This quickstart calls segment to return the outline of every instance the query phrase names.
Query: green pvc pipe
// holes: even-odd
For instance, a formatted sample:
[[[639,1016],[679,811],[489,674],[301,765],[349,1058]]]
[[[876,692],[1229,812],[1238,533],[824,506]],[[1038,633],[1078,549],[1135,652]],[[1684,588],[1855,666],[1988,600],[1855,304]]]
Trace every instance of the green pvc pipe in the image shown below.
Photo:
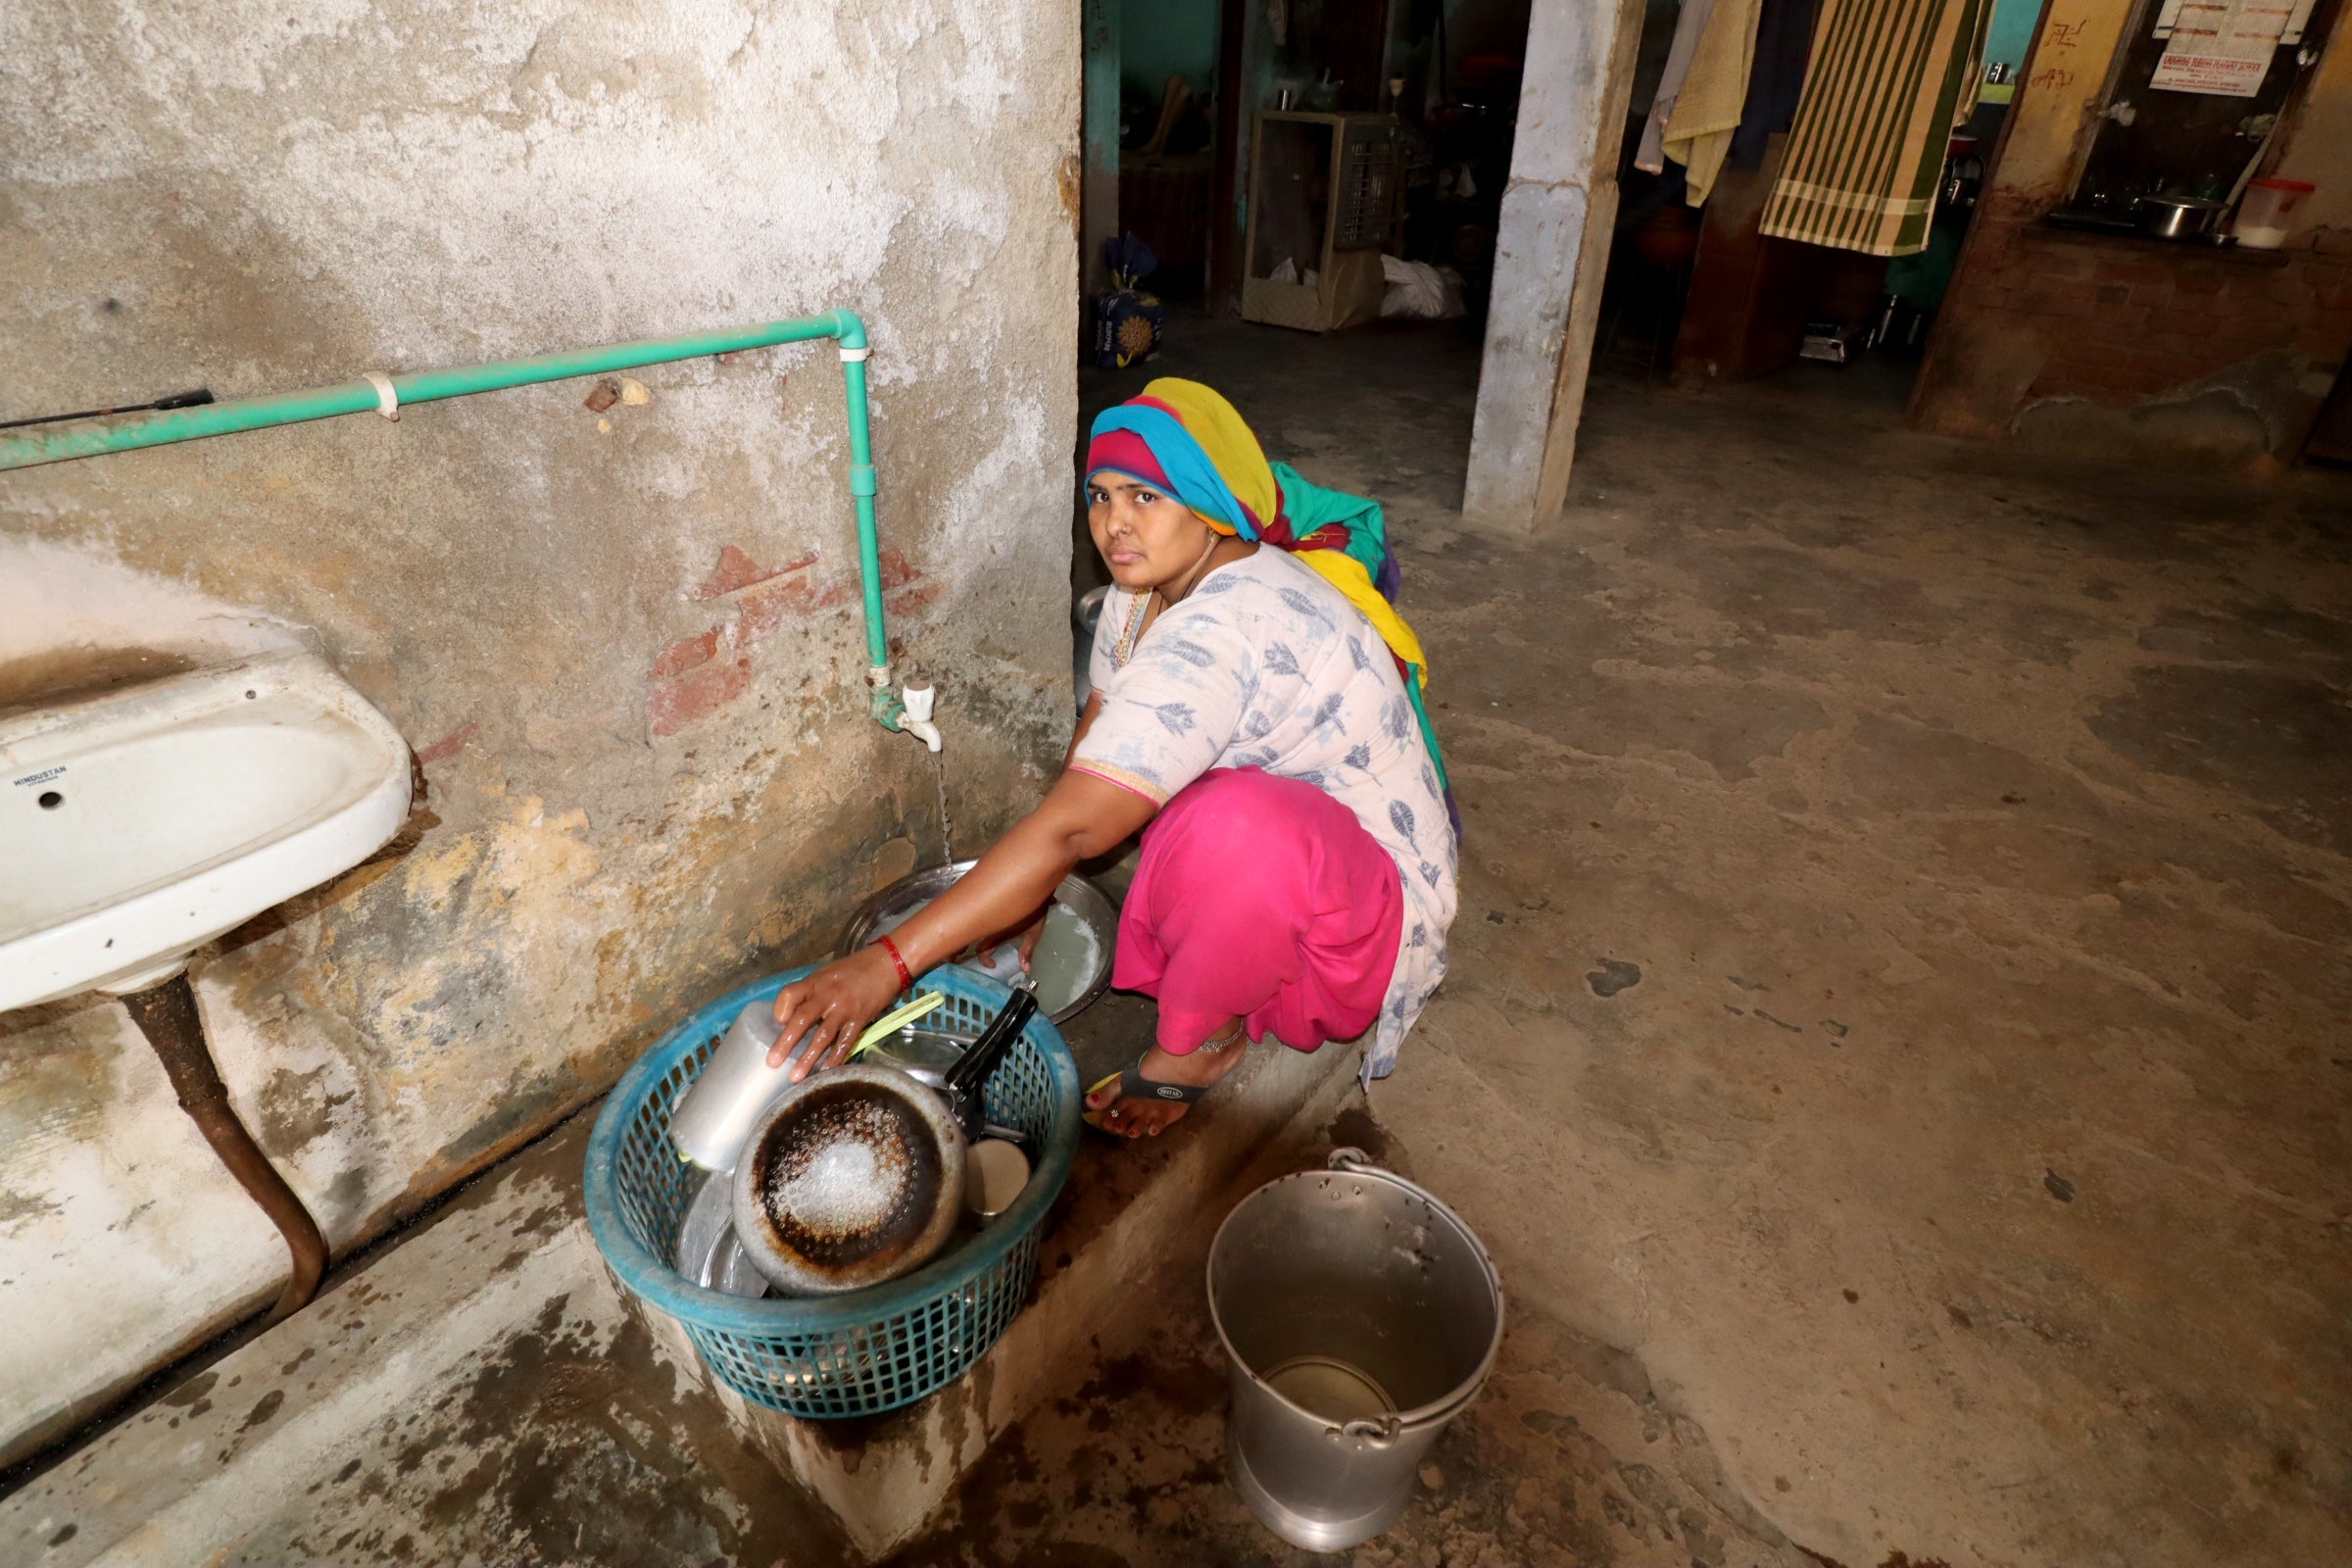
[[[850,489],[856,509],[873,715],[894,731],[904,710],[887,687],[889,659],[875,516],[876,480],[872,458],[864,353],[869,346],[863,323],[852,311],[835,310],[811,317],[447,369],[387,376],[397,407],[801,341],[835,338],[842,353],[851,454]],[[56,429],[0,436],[0,471],[355,414],[383,412],[378,385],[362,379],[336,385],[125,418],[78,422]]]

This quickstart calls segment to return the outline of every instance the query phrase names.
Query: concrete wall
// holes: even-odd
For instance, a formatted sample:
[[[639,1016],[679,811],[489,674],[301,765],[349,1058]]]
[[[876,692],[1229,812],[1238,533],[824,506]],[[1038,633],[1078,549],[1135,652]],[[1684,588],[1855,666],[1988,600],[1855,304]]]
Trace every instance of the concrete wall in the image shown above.
[[[2303,103],[2289,114],[2279,160],[2271,172],[2281,178],[2306,180],[2319,187],[2299,206],[2293,220],[2317,243],[2325,230],[2338,243],[2352,233],[2352,46],[2342,41],[2352,24],[2339,9],[2330,47],[2324,53]]]
[[[2261,258],[2137,240],[2052,234],[2038,220],[2069,196],[2131,8],[2130,0],[2050,0],[2001,151],[1961,255],[1915,396],[1914,416],[1925,427],[1948,434],[2017,438],[2058,450],[2200,466],[2293,456],[2352,345],[2352,44],[2340,24],[2279,141],[2274,172],[2319,184],[2286,250]]]
[[[590,413],[578,381],[21,472],[0,479],[0,686],[19,695],[80,669],[202,661],[271,642],[318,647],[409,736],[430,789],[394,854],[233,936],[194,971],[219,1059],[246,1119],[340,1248],[370,1235],[596,1094],[678,1012],[739,973],[814,956],[860,896],[943,850],[931,760],[866,718],[838,364],[822,344],[639,371],[651,400]],[[225,397],[852,306],[871,323],[882,525],[903,657],[939,677],[956,847],[968,853],[1040,790],[1068,728],[1067,585],[1079,60],[1078,8],[1036,0],[777,0],[317,3],[19,9],[0,67],[0,383],[7,417],[209,386]],[[119,1005],[88,998],[0,1017],[0,1456],[16,1457],[277,1291],[284,1248],[201,1145]]]

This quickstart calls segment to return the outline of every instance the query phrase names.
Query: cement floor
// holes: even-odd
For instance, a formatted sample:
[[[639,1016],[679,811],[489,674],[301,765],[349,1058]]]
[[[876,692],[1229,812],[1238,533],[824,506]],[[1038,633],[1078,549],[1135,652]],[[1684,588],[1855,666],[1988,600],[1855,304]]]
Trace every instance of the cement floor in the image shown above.
[[[1749,1560],[2244,1563],[2352,1560],[2352,1279],[2345,1266],[2352,1054],[2352,484],[2310,470],[2260,487],[2205,485],[1922,438],[1817,368],[1713,399],[1596,385],[1569,514],[1536,543],[1483,538],[1454,517],[1476,347],[1443,328],[1327,339],[1184,320],[1159,370],[1212,381],[1310,477],[1387,500],[1469,832],[1451,977],[1371,1105],[1398,1159],[1478,1226],[1501,1266],[1516,1316],[1506,1374],[1441,1465],[1448,1482],[1362,1561]],[[1078,1405],[1023,1434],[1032,1479],[980,1489],[952,1537],[966,1561],[1127,1562],[1283,1555],[1226,1524],[1209,1447],[1128,1440],[1131,1418]],[[1600,1436],[1624,1387],[1641,1418]]]
[[[1358,1564],[2264,1562],[2352,1560],[2352,1286],[2344,1260],[2352,969],[2352,486],[2317,473],[2232,490],[2044,463],[1913,436],[1846,384],[1789,382],[1700,401],[1631,386],[1596,387],[1569,515],[1533,543],[1468,532],[1455,515],[1477,344],[1448,327],[1314,338],[1180,318],[1162,369],[1217,383],[1310,476],[1387,500],[1469,830],[1453,974],[1391,1077],[1329,1129],[1438,1190],[1486,1237],[1510,1294],[1510,1333],[1488,1394],[1439,1441],[1413,1506]],[[578,1228],[579,1125],[523,1156],[324,1299],[0,1504],[7,1560],[836,1560],[842,1544],[613,1298]],[[1169,1238],[1169,1268],[1136,1284],[1136,1309],[1169,1324],[1164,1349],[1070,1370],[1070,1394],[1003,1440],[906,1562],[1091,1568],[1181,1562],[1305,1563],[1253,1524],[1221,1479],[1223,1369],[1200,1309],[1202,1233]],[[1163,1149],[1089,1152],[1064,1230],[1167,1163]],[[1109,999],[1076,1032],[1087,1065],[1116,1057],[1147,1020],[1137,1002]],[[172,1470],[182,1500],[145,1507],[108,1475]],[[229,1513],[266,1477],[287,1499]],[[1090,404],[1141,385],[1089,376]]]

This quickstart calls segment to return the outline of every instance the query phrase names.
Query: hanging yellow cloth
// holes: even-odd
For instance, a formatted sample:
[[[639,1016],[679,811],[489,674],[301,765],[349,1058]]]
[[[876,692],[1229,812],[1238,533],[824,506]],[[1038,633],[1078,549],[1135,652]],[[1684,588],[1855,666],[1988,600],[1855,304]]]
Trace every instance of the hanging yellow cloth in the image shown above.
[[[1688,204],[1696,208],[1704,203],[1727,157],[1732,139],[1741,121],[1759,23],[1762,0],[1715,0],[1690,61],[1664,132],[1664,154],[1687,167]]]

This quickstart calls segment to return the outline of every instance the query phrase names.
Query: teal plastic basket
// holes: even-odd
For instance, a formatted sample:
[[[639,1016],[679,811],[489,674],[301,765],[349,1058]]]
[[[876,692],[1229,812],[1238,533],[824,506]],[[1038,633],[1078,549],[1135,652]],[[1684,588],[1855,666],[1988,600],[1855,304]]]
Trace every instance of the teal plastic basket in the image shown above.
[[[698,1009],[646,1054],[614,1088],[595,1125],[584,1173],[589,1226],[608,1264],[631,1293],[680,1321],[707,1365],[724,1384],[758,1404],[812,1419],[873,1414],[910,1404],[958,1378],[1003,1336],[1035,1280],[1042,1224],[1066,1180],[1079,1138],[1079,1091],[1075,1064],[1059,1032],[1040,1013],[992,1072],[986,1086],[987,1120],[1025,1133],[1036,1152],[1031,1180],[1007,1211],[923,1268],[878,1287],[835,1297],[788,1299],[741,1298],[697,1287],[673,1265],[678,1228],[705,1172],[681,1160],[668,1139],[669,1118],[740,1009],[811,972],[804,967],[741,988]],[[948,965],[922,976],[916,994],[939,991],[948,999],[925,1024],[977,1032],[1010,1000],[1007,988],[969,970]]]

